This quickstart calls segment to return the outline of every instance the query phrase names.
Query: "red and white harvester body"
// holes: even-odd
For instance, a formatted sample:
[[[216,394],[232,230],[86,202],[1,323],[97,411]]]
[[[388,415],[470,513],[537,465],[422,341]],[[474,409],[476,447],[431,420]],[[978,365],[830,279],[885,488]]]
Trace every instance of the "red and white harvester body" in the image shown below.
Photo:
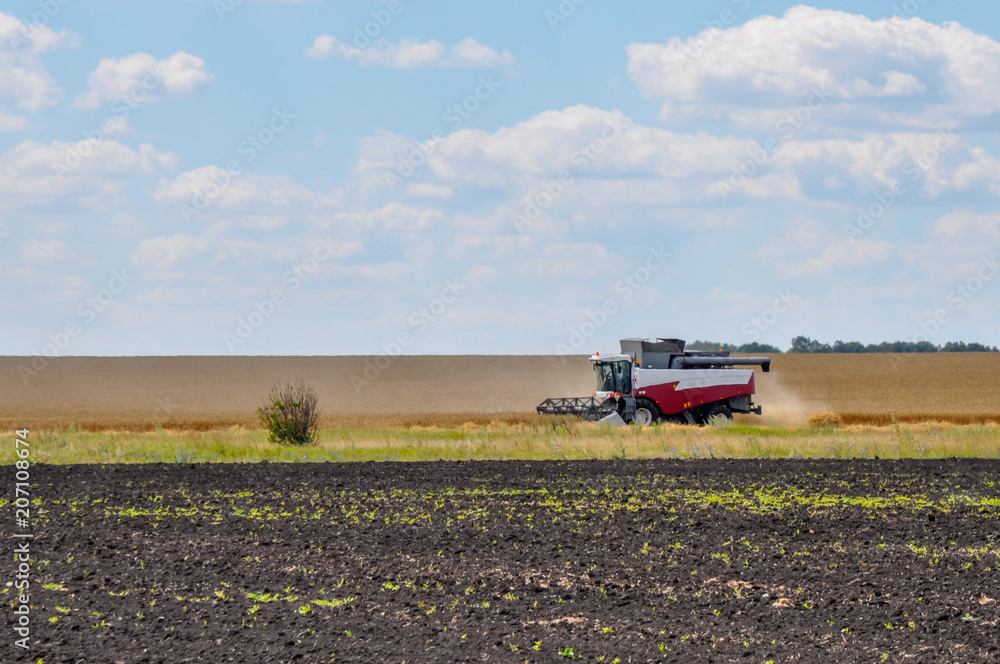
[[[760,366],[765,373],[770,370],[770,357],[731,357],[728,352],[685,351],[685,340],[659,338],[654,341],[631,338],[621,340],[621,353],[614,355],[595,355],[590,358],[597,376],[597,389],[592,398],[566,398],[548,399],[537,407],[537,412],[547,414],[575,414],[587,419],[598,420],[608,418],[643,425],[659,421],[671,421],[694,424],[706,424],[714,417],[732,418],[734,412],[761,414],[761,408],[754,405],[755,379],[753,370],[735,368],[739,366]]]

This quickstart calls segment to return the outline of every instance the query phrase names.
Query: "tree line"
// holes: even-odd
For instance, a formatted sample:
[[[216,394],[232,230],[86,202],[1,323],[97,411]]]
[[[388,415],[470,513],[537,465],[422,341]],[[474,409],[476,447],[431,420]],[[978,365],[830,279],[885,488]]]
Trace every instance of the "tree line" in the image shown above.
[[[805,336],[798,336],[793,339],[789,353],[849,353],[853,354],[870,353],[923,353],[946,352],[1000,352],[997,347],[979,343],[947,342],[940,346],[928,341],[905,341],[883,342],[876,344],[866,344],[856,341],[836,341],[832,344],[823,343]],[[686,345],[687,350],[706,351],[726,351],[731,353],[750,354],[762,353],[777,354],[786,352],[773,345],[756,342],[739,345],[697,340]]]

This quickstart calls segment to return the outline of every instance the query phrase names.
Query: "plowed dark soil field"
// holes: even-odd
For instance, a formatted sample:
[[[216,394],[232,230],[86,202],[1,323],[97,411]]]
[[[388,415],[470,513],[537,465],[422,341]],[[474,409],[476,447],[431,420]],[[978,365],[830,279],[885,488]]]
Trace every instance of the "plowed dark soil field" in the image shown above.
[[[1000,662],[1000,464],[995,461],[797,461],[513,462],[156,466],[33,466],[34,530],[30,652],[13,647],[12,588],[5,588],[3,660],[39,662],[551,662],[578,659],[594,662]],[[0,538],[11,543],[11,527],[3,525]]]

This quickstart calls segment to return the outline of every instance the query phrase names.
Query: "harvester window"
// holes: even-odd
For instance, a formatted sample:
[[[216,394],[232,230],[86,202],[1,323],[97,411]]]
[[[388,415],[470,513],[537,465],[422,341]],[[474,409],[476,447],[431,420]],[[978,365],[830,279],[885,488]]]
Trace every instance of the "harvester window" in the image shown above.
[[[631,391],[631,362],[627,361],[603,363],[594,366],[597,372],[598,384],[598,391],[605,392],[628,393]]]

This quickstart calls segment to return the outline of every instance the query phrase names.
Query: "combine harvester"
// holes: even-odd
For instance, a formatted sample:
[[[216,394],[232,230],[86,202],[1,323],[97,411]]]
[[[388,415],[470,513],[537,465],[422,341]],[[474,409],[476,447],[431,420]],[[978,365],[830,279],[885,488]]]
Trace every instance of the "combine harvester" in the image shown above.
[[[761,366],[764,372],[769,372],[771,359],[767,357],[736,358],[725,352],[685,351],[685,340],[657,338],[653,343],[644,339],[631,338],[621,340],[621,354],[602,356],[598,353],[590,358],[597,375],[597,390],[591,398],[548,398],[536,408],[540,414],[575,415],[588,420],[625,424],[647,425],[660,421],[705,425],[714,417],[732,418],[734,413],[761,414],[761,408],[754,405],[755,379],[753,369],[736,369],[735,366]]]

